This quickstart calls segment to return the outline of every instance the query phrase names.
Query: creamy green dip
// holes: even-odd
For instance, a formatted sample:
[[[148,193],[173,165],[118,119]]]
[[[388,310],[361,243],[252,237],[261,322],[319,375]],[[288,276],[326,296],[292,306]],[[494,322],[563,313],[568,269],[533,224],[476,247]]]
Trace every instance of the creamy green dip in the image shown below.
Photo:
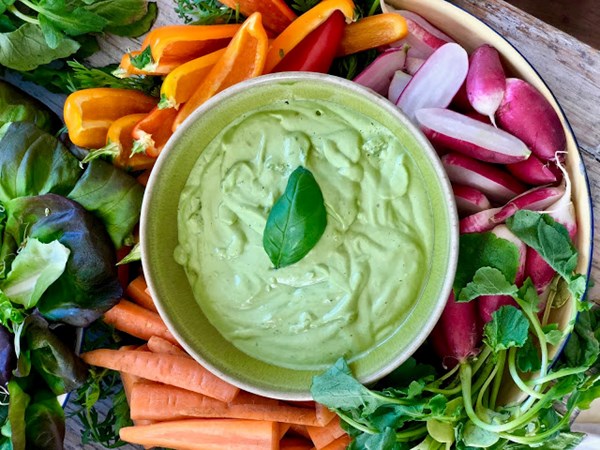
[[[293,369],[321,369],[343,355],[349,358],[368,351],[388,338],[405,319],[418,299],[427,279],[433,247],[433,219],[425,182],[403,145],[387,128],[360,113],[324,100],[281,100],[233,119],[203,151],[191,173],[179,200],[178,230],[179,244],[175,252],[175,260],[184,267],[198,303],[209,320],[224,337],[246,354],[269,363]],[[327,227],[317,245],[298,263],[275,270],[263,247],[262,237],[268,215],[274,203],[285,189],[289,176],[299,166],[304,166],[312,172],[323,193],[327,214]]]

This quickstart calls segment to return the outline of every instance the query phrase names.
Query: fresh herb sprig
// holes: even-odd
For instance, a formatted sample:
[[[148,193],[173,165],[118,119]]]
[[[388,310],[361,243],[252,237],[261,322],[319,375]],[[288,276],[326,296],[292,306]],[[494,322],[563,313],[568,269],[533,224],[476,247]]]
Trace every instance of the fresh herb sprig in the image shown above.
[[[175,10],[185,23],[189,23],[207,25],[214,24],[240,23],[243,19],[239,12],[226,6],[215,0],[177,0],[177,4]]]
[[[545,324],[539,320],[540,301],[533,283],[528,279],[521,287],[508,289],[520,308],[506,306],[499,309],[485,327],[483,346],[478,356],[462,362],[445,374],[436,374],[434,367],[419,364],[412,358],[389,377],[378,384],[387,388],[369,390],[355,380],[345,360],[340,360],[326,373],[313,379],[312,393],[315,400],[335,410],[353,439],[350,449],[369,448],[385,450],[426,449],[465,449],[473,447],[497,450],[546,449],[572,449],[582,440],[583,434],[569,432],[570,417],[578,409],[588,408],[593,399],[600,396],[599,354],[600,344],[600,309],[590,309],[587,302],[577,300],[571,320],[563,331],[555,324]],[[544,214],[523,211],[517,213],[507,224],[512,231],[542,255],[574,295],[582,296],[582,276],[574,273],[577,253],[563,227]],[[512,281],[506,278],[500,267],[470,267],[472,279],[461,282],[457,297],[467,301],[473,294],[505,294]],[[548,353],[550,346],[559,344],[573,331],[560,359],[553,365]],[[519,393],[506,393],[506,371]],[[574,327],[577,308],[580,317]],[[505,404],[508,398],[514,399],[511,403]],[[546,240],[553,239],[552,246]]]

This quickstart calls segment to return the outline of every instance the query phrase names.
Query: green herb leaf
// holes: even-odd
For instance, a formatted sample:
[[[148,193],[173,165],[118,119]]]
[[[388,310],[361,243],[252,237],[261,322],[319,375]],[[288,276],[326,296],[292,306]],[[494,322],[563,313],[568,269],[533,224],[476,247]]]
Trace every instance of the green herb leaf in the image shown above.
[[[154,62],[152,57],[151,48],[149,45],[144,50],[135,56],[130,54],[130,61],[133,67],[141,70],[153,64]]]
[[[455,293],[459,293],[468,283],[472,281],[477,271],[483,267],[489,267],[494,268],[500,271],[508,282],[514,283],[519,263],[519,255],[517,247],[510,241],[498,237],[490,232],[485,233],[480,233],[464,234],[460,236],[459,255],[456,277],[454,283]]]
[[[503,273],[498,269],[491,267],[483,267],[478,269],[473,278],[473,281],[468,283],[465,288],[461,290],[457,299],[458,302],[467,302],[476,298],[482,295],[508,295],[513,296],[517,294],[518,288],[513,284],[507,281]]]
[[[323,234],[327,224],[327,215],[321,190],[311,172],[300,165],[290,176],[284,193],[275,203],[268,217],[263,236],[263,246],[275,268],[285,267],[302,259],[317,243]]]
[[[518,351],[517,356],[517,365],[520,371],[525,372],[533,372],[538,371],[541,367],[541,358],[537,347],[534,343],[530,335],[525,343],[522,348]]]
[[[74,1],[68,3],[64,0],[46,0],[37,5],[36,9],[39,14],[38,17],[43,17],[57,29],[62,31],[71,37],[94,32],[100,32],[108,25],[109,21],[97,14],[84,7],[73,5]]]
[[[65,38],[58,44],[56,48],[51,48],[47,43],[41,28],[34,24],[26,23],[13,32],[0,33],[0,65],[19,71],[26,71],[34,69],[40,65],[47,64],[54,60],[67,57],[75,53],[80,48],[80,44],[73,39]]]
[[[503,306],[492,314],[492,320],[484,327],[484,341],[495,353],[513,347],[522,347],[528,339],[529,323],[522,311],[512,306]]]
[[[537,293],[537,290],[530,277],[528,277],[524,282],[519,290],[518,295],[522,305],[523,309],[533,314],[537,314],[539,310],[540,299]]]
[[[548,215],[526,210],[521,210],[507,220],[506,224],[513,233],[529,246],[536,250],[549,265],[566,280],[570,280],[576,267],[577,263],[578,253],[571,240],[567,230],[563,225],[556,222],[553,218]]]
[[[185,23],[191,23],[201,25],[236,23],[243,21],[243,17],[237,11],[222,4],[216,0],[177,0],[177,5],[175,10]]]
[[[158,13],[158,5],[154,2],[148,3],[146,14],[135,21],[136,22],[120,25],[113,24],[105,28],[105,31],[119,36],[134,37],[138,37],[147,32],[151,28],[157,17]]]

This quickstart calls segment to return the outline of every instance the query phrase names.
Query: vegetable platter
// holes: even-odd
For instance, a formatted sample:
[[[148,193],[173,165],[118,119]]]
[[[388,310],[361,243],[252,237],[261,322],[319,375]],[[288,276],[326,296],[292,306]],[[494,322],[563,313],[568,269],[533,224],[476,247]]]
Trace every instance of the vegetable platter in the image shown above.
[[[590,378],[581,379],[574,375],[584,372],[592,362],[583,361],[594,357],[594,345],[595,339],[578,334],[580,349],[571,341],[571,347],[567,352],[567,361],[555,378],[562,378],[563,384],[553,384],[554,375],[547,376],[548,380],[524,388],[529,397],[521,403],[523,417],[519,418],[518,411],[508,409],[491,412],[502,382],[501,376],[495,374],[490,353],[498,351],[502,356],[495,357],[510,359],[516,348],[532,342],[527,337],[527,318],[513,310],[506,310],[492,321],[496,326],[504,320],[510,320],[515,329],[521,329],[521,334],[517,336],[491,330],[487,335],[488,341],[495,340],[495,345],[488,345],[489,351],[479,365],[476,359],[464,365],[456,366],[460,379],[452,374],[438,380],[433,389],[439,391],[439,395],[425,395],[435,377],[429,375],[430,366],[416,365],[415,360],[410,360],[394,381],[378,387],[385,389],[395,385],[396,390],[385,390],[381,393],[370,391],[356,384],[349,375],[342,361],[320,379],[315,381],[315,396],[339,414],[346,429],[356,438],[354,448],[415,448],[424,449],[453,448],[454,443],[462,449],[467,445],[485,448],[530,448],[525,444],[536,443],[538,438],[543,438],[542,446],[551,438],[557,442],[560,448],[573,448],[580,439],[579,435],[571,433],[555,434],[568,420],[568,414],[563,416],[565,410],[557,412],[550,406],[554,403],[560,404],[564,394],[571,393],[576,387],[586,392],[573,398],[566,406],[570,413],[576,406],[585,407],[594,396],[594,390],[586,389],[594,385]],[[492,44],[503,56],[502,61],[505,70],[524,79],[549,98],[551,104],[555,109],[557,105],[549,95],[547,88],[522,59],[498,36],[485,27],[476,19],[461,12],[452,5],[438,0],[417,2],[399,2],[395,5],[420,14],[465,46],[470,53],[481,44],[485,42]],[[568,152],[567,163],[578,212],[577,224],[579,228],[577,247],[580,253],[578,272],[586,274],[588,263],[591,259],[591,213],[586,215],[590,205],[585,203],[590,197],[583,174],[578,170],[581,165],[576,145],[564,117],[560,115],[561,124],[565,130]],[[88,428],[84,428],[86,440],[85,448],[95,448],[95,444],[91,443],[90,434],[95,438],[102,434],[109,434],[123,417],[124,396],[109,384],[104,384],[100,381],[95,384],[92,382],[85,398],[91,403],[105,390],[115,394],[103,403],[111,408],[112,420],[105,428],[98,427],[92,431]],[[140,42],[110,36],[100,42],[102,49],[88,60],[94,64],[100,66],[120,61],[125,52],[141,48]],[[500,27],[506,23],[506,16],[528,21],[533,19],[506,5],[494,15],[493,7],[485,2],[472,3],[464,0],[458,0],[460,4],[468,9],[487,13],[486,19]],[[33,21],[46,25],[41,27],[42,33],[47,33],[46,43],[52,42],[56,46],[61,41],[60,32],[69,35],[69,31],[55,23],[48,25],[46,12],[31,8],[45,18],[20,18],[29,23]],[[556,329],[535,330],[538,337],[560,344],[564,341],[564,334],[557,329],[564,329],[575,311],[572,304],[557,316],[563,320]],[[145,140],[146,135],[142,133],[138,135],[138,144],[144,148],[135,155],[141,159],[135,162],[134,169],[143,169],[145,164],[151,165],[143,156],[154,157],[160,150],[160,142]],[[170,2],[159,2],[159,14],[154,29],[166,24],[181,23]],[[66,448],[81,448],[82,428],[72,417],[67,422]],[[124,218],[107,220],[108,234],[114,245],[119,245],[131,229],[120,229]],[[38,72],[28,79],[53,86],[64,83],[58,68],[45,73]],[[565,265],[564,278],[572,284],[572,290],[581,294],[583,280],[574,276],[572,261]],[[479,407],[474,411],[465,411],[460,407],[471,403],[462,401],[455,392],[465,397],[475,392],[483,393],[478,401],[472,400]],[[134,285],[136,278],[132,275],[129,279],[127,297],[138,299],[145,298],[143,287]],[[82,129],[80,144],[85,147],[98,148],[105,144],[105,140],[89,141],[93,136]],[[79,73],[90,75],[86,83],[81,83],[82,77],[78,78],[79,89],[97,85],[100,74],[83,70]],[[535,49],[533,44],[522,36],[520,31],[509,35],[515,40],[522,51]],[[85,409],[78,417],[85,420],[88,427],[90,423],[98,424],[97,410]],[[153,329],[153,336],[159,336],[168,343],[172,336],[158,321]],[[106,322],[113,323],[118,322],[117,312],[131,307],[125,302],[121,302],[121,309],[104,317]],[[563,93],[562,73],[557,71],[555,77],[556,83],[553,87],[556,92]],[[587,119],[576,114],[577,122],[572,123],[579,129],[589,129]],[[134,50],[129,57],[138,56],[137,64],[143,67],[153,60],[144,61],[143,50],[136,54]],[[489,371],[485,377],[478,376],[478,381],[471,385],[472,370]],[[71,122],[69,128],[73,140],[77,140],[77,123]],[[135,102],[141,109],[135,114],[146,114],[150,108],[143,105],[143,101]],[[136,19],[129,17],[127,25],[142,22],[146,14],[141,14]],[[114,148],[104,147],[104,155],[115,156]],[[332,384],[343,388],[342,398],[332,399],[332,395],[341,395]],[[585,312],[590,319],[588,326],[597,329],[594,317]],[[532,313],[531,304],[526,302],[521,305],[524,311]],[[552,222],[539,222],[538,216],[533,216],[541,227],[547,225],[553,227]],[[149,92],[156,87],[151,85],[137,86]],[[51,255],[60,261],[60,246]],[[401,422],[393,423],[388,421],[400,418],[408,424],[405,428]],[[524,289],[522,297],[530,297],[531,289]],[[590,58],[598,55],[591,50],[584,49]],[[101,166],[98,161],[92,161],[87,168]],[[535,365],[536,357],[530,355],[526,360]],[[194,2],[179,2],[179,8],[188,6]],[[524,223],[528,217],[521,215],[517,221]],[[545,26],[534,22],[533,30]],[[543,364],[548,365],[551,358],[548,354]],[[115,436],[108,436],[107,441],[115,442]],[[180,430],[184,435],[189,429],[184,426]],[[414,376],[406,380],[406,370]],[[591,149],[597,145],[597,141],[591,140]],[[512,447],[506,447],[506,441],[512,441]],[[347,64],[337,70],[348,70]],[[482,411],[492,416],[481,417]],[[480,282],[477,292],[483,293]],[[124,166],[129,165],[131,161],[125,159]],[[573,101],[573,110],[577,113],[577,107]],[[69,126],[68,109],[65,118]],[[88,204],[88,209],[95,209],[93,204]],[[459,390],[452,384],[455,380],[458,384]],[[105,371],[98,370],[95,374],[100,375]],[[521,425],[527,425],[527,429],[520,429]],[[171,102],[173,98],[166,97],[166,101]],[[379,416],[371,414],[379,410]],[[43,209],[42,216],[49,213]],[[449,386],[444,385],[444,381],[450,382]],[[490,384],[496,387],[489,391]],[[50,179],[58,175],[51,173]],[[585,333],[585,327],[578,331]],[[563,232],[558,231],[559,235],[565,236]],[[65,188],[66,194],[71,190]],[[71,102],[76,106],[79,102]],[[51,207],[59,208],[58,204]],[[561,102],[564,108],[566,102]]]

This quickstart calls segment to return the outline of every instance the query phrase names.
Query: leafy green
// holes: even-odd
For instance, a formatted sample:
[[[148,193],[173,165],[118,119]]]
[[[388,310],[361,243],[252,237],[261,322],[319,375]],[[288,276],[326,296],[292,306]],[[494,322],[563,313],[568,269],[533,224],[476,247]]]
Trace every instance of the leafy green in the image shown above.
[[[507,281],[503,273],[498,269],[491,267],[481,267],[476,272],[472,281],[467,284],[460,292],[457,301],[464,302],[472,300],[482,295],[508,295],[512,296],[517,294],[518,288],[513,284]]]
[[[285,267],[302,259],[317,243],[323,234],[327,224],[327,216],[323,196],[319,186],[311,172],[300,165],[290,176],[284,193],[275,203],[268,217],[263,235],[263,246],[275,268]]]
[[[63,144],[54,137],[28,122],[16,122],[11,124],[6,135],[0,141],[0,195],[0,202],[7,202],[14,198],[49,193],[64,195],[68,194],[75,185],[81,174],[81,170],[76,159]]]
[[[15,362],[14,343],[14,339],[5,326],[0,325],[0,386],[5,386],[10,379],[12,370],[13,370]],[[0,417],[0,423],[2,423],[2,419]],[[2,403],[0,398],[0,404]]]
[[[538,349],[534,343],[531,335],[530,335],[523,346],[517,357],[517,366],[521,372],[532,372],[540,370],[541,366],[541,361]]]
[[[484,341],[495,353],[513,347],[522,347],[528,339],[529,323],[523,312],[513,306],[508,305],[501,307],[492,314],[492,320],[485,325],[484,330]]]
[[[25,450],[26,435],[25,426],[25,412],[30,401],[30,397],[24,390],[19,381],[14,379],[8,382],[9,402],[7,423],[9,424],[11,441],[13,450]]]
[[[73,350],[59,339],[49,328],[48,322],[38,315],[31,315],[25,331],[26,346],[29,351],[33,368],[45,381],[55,395],[61,395],[76,389],[82,385],[87,375],[87,365],[74,354]]]
[[[27,407],[25,416],[27,449],[36,450],[62,450],[65,434],[65,414],[54,393],[44,390],[38,389],[34,395],[32,403]]]
[[[478,233],[464,234],[460,236],[459,255],[457,270],[454,283],[455,293],[459,293],[468,283],[472,281],[477,271],[483,267],[489,267],[494,268],[501,272],[509,283],[514,283],[516,274],[519,264],[519,255],[517,247],[510,241],[498,237],[489,231],[488,233]]]
[[[46,41],[43,29],[34,24],[29,23],[25,23],[16,30],[11,32],[0,33],[0,65],[19,71],[26,71],[34,69],[40,65],[49,63],[54,60],[67,57],[75,53],[80,48],[80,44],[75,40],[69,38],[65,38],[54,48],[50,47]]]
[[[216,0],[177,0],[177,5],[175,10],[185,23],[191,23],[201,25],[207,25],[220,23],[224,24],[229,23],[240,23],[243,19],[236,10],[229,8]]]
[[[93,160],[88,165],[83,175],[68,195],[70,199],[75,201],[102,220],[116,248],[122,247],[125,241],[132,233],[134,226],[138,223],[144,189],[136,179],[117,169],[112,164],[99,160]]]
[[[123,291],[117,279],[115,264],[115,250],[103,225],[98,219],[78,204],[66,198],[52,194],[17,198],[6,203],[7,219],[2,252],[5,256],[14,253],[26,238],[35,238],[45,243],[57,240],[71,251],[64,273],[44,292],[38,304],[38,308],[45,317],[51,320],[58,320],[76,326],[84,326],[96,319],[117,302]]]
[[[14,260],[6,279],[0,282],[0,288],[12,302],[22,305],[27,309],[35,307],[38,301],[49,286],[59,278],[64,271],[70,252],[65,246],[56,241],[45,244],[34,238],[26,241]]]
[[[134,22],[120,25],[115,24],[107,27],[105,31],[119,36],[138,37],[142,35],[148,31],[156,20],[158,13],[158,8],[156,2],[148,3],[147,12],[141,17]]]

